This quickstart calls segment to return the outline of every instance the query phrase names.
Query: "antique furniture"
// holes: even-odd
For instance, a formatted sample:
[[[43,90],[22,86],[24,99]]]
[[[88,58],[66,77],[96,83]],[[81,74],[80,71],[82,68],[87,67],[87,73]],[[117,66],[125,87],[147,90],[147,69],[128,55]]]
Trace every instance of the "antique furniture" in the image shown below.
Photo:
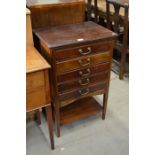
[[[50,66],[46,61],[38,52],[33,45],[32,36],[32,32],[30,20],[30,13],[28,9],[25,11],[27,12],[26,21],[26,112],[37,111],[38,113],[38,122],[40,125],[40,116],[39,109],[43,108],[44,107],[46,108],[46,112],[47,120],[49,131],[50,136],[51,148],[54,149],[53,133],[52,124],[52,114],[51,103],[49,77],[48,71],[50,67]]]
[[[35,44],[33,43],[32,30],[31,23],[30,10],[26,8],[26,46],[32,46]],[[40,121],[40,111],[39,109],[36,113],[36,111],[32,111],[28,113],[27,114],[27,120],[34,120],[36,116],[37,116],[38,124],[42,123]],[[37,112],[37,115],[36,114]]]
[[[103,104],[102,111],[102,118],[105,119],[108,96],[109,85],[111,65],[112,56],[113,48],[115,42],[116,34],[109,30],[90,21],[77,24],[73,24],[48,28],[44,28],[33,30],[34,34],[34,38],[41,40],[39,41],[41,48],[41,53],[52,66],[51,73],[51,82],[52,96],[54,104],[54,111],[56,128],[58,138],[60,135],[60,125],[89,116],[98,112],[101,108],[99,104],[90,96],[92,96],[100,94],[104,94]]]
[[[67,24],[77,23],[82,22],[85,20],[85,5],[84,0],[36,0],[27,0],[27,6],[31,11],[31,17],[32,25],[32,29],[37,28],[52,26]]]
[[[118,34],[118,38],[115,49],[119,52],[121,53],[121,57],[119,61],[114,59],[113,60],[119,67],[120,65],[119,78],[122,79],[123,79],[125,70],[125,66],[127,55],[129,51],[128,47],[129,41],[129,22],[128,15],[129,5],[128,0],[106,0],[106,5],[107,11],[106,9],[107,17],[107,24],[108,28],[112,30],[116,33]],[[115,12],[111,18],[110,11],[111,4],[113,7]],[[124,16],[120,15],[120,9],[124,9]]]
[[[50,67],[49,65],[37,51],[33,46],[30,46],[26,47],[26,112],[31,112],[29,111],[35,110],[42,109],[40,108],[46,107],[46,112],[47,120],[49,131],[50,136],[51,148],[54,149],[53,133],[52,124],[52,114],[51,105],[50,90],[49,83],[48,70]]]

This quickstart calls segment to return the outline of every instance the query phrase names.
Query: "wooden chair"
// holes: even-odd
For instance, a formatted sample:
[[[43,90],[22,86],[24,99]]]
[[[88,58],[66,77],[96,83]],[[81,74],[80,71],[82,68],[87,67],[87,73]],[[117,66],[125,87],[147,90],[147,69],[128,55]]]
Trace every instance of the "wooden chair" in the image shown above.
[[[98,20],[98,16],[97,3],[99,1],[95,0],[85,0],[87,15],[87,20],[90,21],[94,18],[96,20],[94,20],[97,24]]]
[[[121,53],[121,57],[120,61],[115,61],[117,60],[113,59],[113,62],[120,67],[119,76],[120,79],[123,79],[125,71],[125,66],[127,55],[129,51],[128,47],[129,37],[129,23],[128,14],[129,6],[127,2],[129,1],[127,0],[106,0],[106,5],[107,27],[112,30],[118,34],[118,38],[115,49]],[[123,8],[124,10],[124,16],[120,15],[120,9]],[[114,13],[112,13],[110,12],[110,8],[112,5],[114,9]]]
[[[106,20],[106,0],[85,0],[86,8],[86,10],[88,14],[88,18],[90,21],[93,17],[94,18],[96,23],[100,23],[100,19],[105,20]],[[120,8],[120,15],[123,16],[124,16],[124,12],[123,8]],[[111,7],[110,10],[111,13],[114,13],[115,12],[113,7]]]

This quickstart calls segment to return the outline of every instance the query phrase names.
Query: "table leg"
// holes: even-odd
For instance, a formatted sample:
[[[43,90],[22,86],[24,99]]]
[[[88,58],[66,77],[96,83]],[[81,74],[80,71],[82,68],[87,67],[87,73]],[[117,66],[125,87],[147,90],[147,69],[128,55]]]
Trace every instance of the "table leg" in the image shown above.
[[[48,126],[50,139],[51,147],[53,150],[54,148],[54,143],[53,130],[53,125],[52,114],[52,110],[51,106],[47,106],[46,109],[46,114]]]

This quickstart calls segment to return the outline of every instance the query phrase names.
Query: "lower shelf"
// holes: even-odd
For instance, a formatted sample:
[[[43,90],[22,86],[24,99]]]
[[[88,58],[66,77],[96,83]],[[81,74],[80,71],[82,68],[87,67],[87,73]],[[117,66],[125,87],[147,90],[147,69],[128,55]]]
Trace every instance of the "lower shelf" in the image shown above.
[[[83,119],[96,114],[97,113],[99,113],[101,111],[102,107],[93,97],[86,97],[88,98],[81,99],[74,102],[73,103],[61,108],[60,113],[60,125],[68,124],[69,123]]]

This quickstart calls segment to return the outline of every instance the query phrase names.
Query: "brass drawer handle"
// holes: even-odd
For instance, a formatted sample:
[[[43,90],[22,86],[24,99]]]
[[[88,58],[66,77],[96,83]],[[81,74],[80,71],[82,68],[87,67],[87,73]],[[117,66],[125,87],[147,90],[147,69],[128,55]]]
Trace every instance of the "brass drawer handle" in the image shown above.
[[[78,61],[80,65],[84,67],[85,66],[90,65],[90,58],[87,58],[86,61],[88,62],[84,63],[83,60],[80,60]]]
[[[80,95],[83,95],[81,96],[86,95],[89,93],[89,88],[86,88],[86,91],[84,92],[81,90],[78,91]]]
[[[91,47],[88,47],[87,50],[87,52],[85,52],[81,49],[78,50],[80,54],[85,55],[90,54],[92,52]]]
[[[85,77],[91,74],[91,72],[89,68],[86,70],[88,72],[84,74],[83,73],[82,71],[79,71],[79,75],[83,77]]]
[[[90,83],[90,79],[87,78],[86,81],[86,83],[82,83],[82,80],[80,80],[78,81],[81,86],[84,86],[89,84]]]

